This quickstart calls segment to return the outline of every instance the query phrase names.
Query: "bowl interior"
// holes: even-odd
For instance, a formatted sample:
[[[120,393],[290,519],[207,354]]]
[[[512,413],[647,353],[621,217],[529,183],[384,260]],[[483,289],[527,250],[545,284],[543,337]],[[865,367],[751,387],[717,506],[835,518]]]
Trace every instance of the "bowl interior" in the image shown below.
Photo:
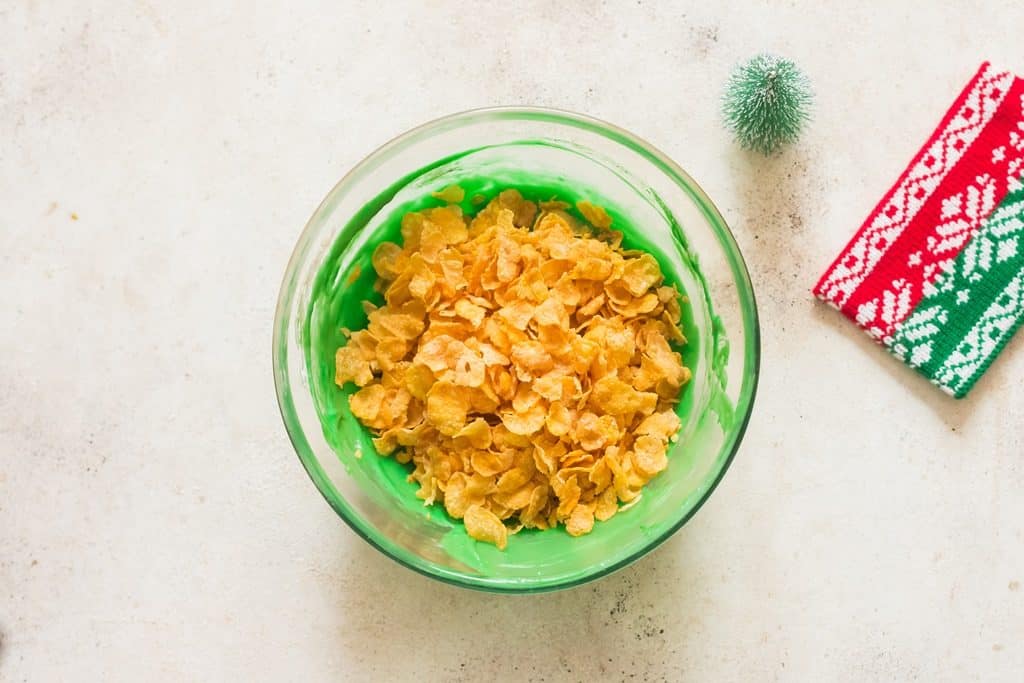
[[[540,590],[572,585],[625,564],[666,538],[698,508],[724,472],[746,423],[756,377],[756,313],[744,266],[720,217],[693,182],[670,166],[659,170],[660,157],[647,158],[641,144],[586,119],[567,119],[598,127],[593,131],[560,122],[512,118],[478,127],[472,120],[406,135],[423,139],[399,140],[367,160],[371,168],[342,181],[315,214],[297,248],[283,287],[275,348],[275,369],[285,422],[302,461],[325,497],[358,532],[397,560],[432,576],[469,586],[507,591]],[[430,194],[454,183],[467,190],[464,208],[472,212],[474,196],[489,198],[505,187],[515,187],[531,199],[589,200],[605,206],[624,235],[624,247],[646,250],[659,260],[667,280],[678,285],[690,300],[684,306],[683,329],[689,343],[680,351],[694,378],[684,389],[677,410],[683,425],[677,442],[669,450],[669,467],[646,486],[640,499],[587,535],[573,539],[562,529],[518,532],[504,551],[468,538],[460,521],[449,518],[441,505],[426,506],[413,494],[418,486],[407,481],[408,467],[376,454],[367,431],[351,416],[346,399],[351,391],[334,385],[334,353],[343,342],[340,328],[361,329],[366,323],[361,301],[380,301],[369,256],[381,240],[399,241],[399,218],[408,211],[442,204]],[[438,136],[452,139],[438,146]],[[522,131],[522,124],[541,124]]]

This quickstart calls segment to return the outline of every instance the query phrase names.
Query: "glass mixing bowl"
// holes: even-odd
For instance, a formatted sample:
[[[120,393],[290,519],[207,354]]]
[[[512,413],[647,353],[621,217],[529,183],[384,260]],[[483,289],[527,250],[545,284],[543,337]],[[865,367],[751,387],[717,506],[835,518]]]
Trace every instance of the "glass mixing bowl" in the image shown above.
[[[759,329],[753,291],[742,257],[721,215],[698,185],[665,155],[626,131],[581,115],[535,108],[501,108],[460,113],[418,127],[389,142],[361,162],[332,189],[306,225],[288,265],[278,301],[273,338],[273,365],[279,407],[294,448],[317,488],[344,521],[380,551],[413,570],[456,585],[500,592],[535,592],[572,586],[611,573],[652,550],[680,528],[710,495],[723,476],[740,444],[752,407],[758,375]],[[460,521],[449,518],[441,505],[426,507],[413,495],[417,486],[406,481],[407,468],[374,452],[368,433],[348,412],[347,391],[333,385],[333,360],[343,325],[356,329],[364,319],[361,300],[374,296],[369,255],[381,239],[395,239],[396,221],[404,212],[430,201],[429,194],[455,183],[562,189],[562,199],[589,198],[605,207],[622,224],[634,226],[633,238],[658,256],[668,279],[678,283],[690,300],[683,320],[688,343],[682,355],[694,378],[683,390],[679,407],[682,426],[677,443],[670,445],[668,468],[646,486],[638,502],[579,538],[559,529],[515,533],[504,551],[468,538]]]

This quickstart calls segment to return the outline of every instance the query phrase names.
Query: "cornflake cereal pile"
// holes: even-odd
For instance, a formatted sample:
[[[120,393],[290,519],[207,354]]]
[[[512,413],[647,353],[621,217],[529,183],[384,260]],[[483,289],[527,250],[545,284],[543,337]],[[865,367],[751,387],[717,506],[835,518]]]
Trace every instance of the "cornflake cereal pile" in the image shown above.
[[[374,433],[377,452],[414,464],[412,475],[426,504],[442,502],[451,517],[463,519],[469,536],[505,548],[508,535],[524,527],[546,529],[563,523],[570,535],[582,535],[638,497],[644,484],[667,466],[666,451],[681,423],[672,409],[691,374],[669,343],[686,343],[679,328],[681,297],[673,287],[664,286],[659,264],[648,254],[620,249],[621,234],[610,230],[611,220],[605,210],[583,201],[576,207],[592,226],[579,225],[560,202],[535,204],[507,189],[468,222],[456,205],[405,214],[401,228],[404,245],[382,242],[372,259],[386,303],[380,309],[368,304],[368,329],[355,332],[336,355],[336,384],[355,383],[360,389],[349,398],[352,413]]]

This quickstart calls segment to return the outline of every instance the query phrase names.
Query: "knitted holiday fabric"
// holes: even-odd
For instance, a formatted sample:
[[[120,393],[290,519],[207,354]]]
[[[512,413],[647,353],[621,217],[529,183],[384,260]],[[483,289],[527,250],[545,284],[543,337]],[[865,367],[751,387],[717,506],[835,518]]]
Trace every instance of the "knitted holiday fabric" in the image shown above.
[[[952,396],[963,397],[975,384],[1024,319],[1024,80],[984,63],[959,96],[929,139],[823,276],[813,292],[840,311],[893,353]]]

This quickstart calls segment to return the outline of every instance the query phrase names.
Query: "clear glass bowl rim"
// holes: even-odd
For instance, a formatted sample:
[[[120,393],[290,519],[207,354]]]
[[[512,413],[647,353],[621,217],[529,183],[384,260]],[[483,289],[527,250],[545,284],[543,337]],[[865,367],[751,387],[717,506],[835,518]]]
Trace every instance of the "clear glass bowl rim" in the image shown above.
[[[760,365],[760,329],[755,296],[747,267],[732,233],[718,209],[696,181],[677,164],[647,141],[613,124],[576,112],[544,107],[510,106],[469,109],[429,121],[398,135],[380,146],[358,163],[336,183],[307,221],[288,262],[278,297],[274,321],[272,357],[275,387],[279,410],[293,448],[314,484],[331,507],[354,532],[383,554],[401,565],[428,577],[456,586],[500,593],[538,593],[564,589],[590,582],[617,571],[657,548],[689,521],[710,497],[728,471],[746,432],[756,396]],[[478,577],[437,570],[432,563],[412,554],[394,551],[375,537],[376,531],[342,500],[336,501],[321,485],[313,470],[319,469],[316,455],[306,439],[294,408],[288,375],[286,340],[290,310],[296,294],[288,288],[312,239],[317,218],[350,185],[358,181],[390,156],[439,132],[461,124],[489,121],[524,120],[556,123],[598,134],[625,147],[644,158],[681,188],[698,206],[714,233],[729,263],[737,287],[745,330],[744,343],[744,373],[735,408],[740,420],[730,437],[729,452],[721,468],[703,496],[668,529],[632,554],[589,574],[562,582],[538,585],[521,583],[503,584]]]

